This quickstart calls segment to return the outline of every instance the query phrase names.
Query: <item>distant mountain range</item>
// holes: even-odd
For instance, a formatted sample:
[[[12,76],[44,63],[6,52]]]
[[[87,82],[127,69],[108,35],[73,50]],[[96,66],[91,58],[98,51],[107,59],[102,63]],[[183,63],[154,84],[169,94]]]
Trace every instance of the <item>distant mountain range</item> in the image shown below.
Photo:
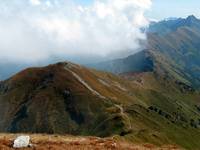
[[[147,30],[148,42],[147,49],[144,50],[138,53],[123,59],[119,59],[92,65],[90,66],[98,69],[115,73],[134,72],[153,71],[159,74],[163,74],[168,78],[176,79],[186,84],[191,85],[199,89],[200,85],[200,20],[193,15],[184,19],[180,18],[175,20],[166,20],[156,23],[152,23]]]
[[[143,143],[151,143],[157,145],[172,145],[176,144],[185,149],[194,150],[200,150],[200,94],[199,90],[200,84],[200,27],[200,20],[192,16],[187,17],[189,18],[157,22],[151,25],[148,30],[148,44],[145,50],[139,52],[126,58],[105,62],[93,65],[96,69],[92,69],[68,62],[63,62],[43,67],[26,69],[20,72],[8,79],[0,82],[0,132],[25,133],[48,133],[97,136],[104,137],[110,136],[119,140],[122,139],[130,142]],[[97,68],[104,71],[97,71]]]

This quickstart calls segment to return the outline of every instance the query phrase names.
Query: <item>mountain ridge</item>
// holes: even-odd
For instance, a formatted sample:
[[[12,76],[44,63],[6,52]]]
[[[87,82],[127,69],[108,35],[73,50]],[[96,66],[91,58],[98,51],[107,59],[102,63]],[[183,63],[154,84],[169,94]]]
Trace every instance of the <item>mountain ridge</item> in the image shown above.
[[[199,148],[198,144],[200,137],[200,125],[198,121],[200,114],[199,110],[200,104],[199,100],[200,96],[198,92],[182,84],[176,84],[172,81],[161,78],[153,72],[140,73],[134,74],[123,74],[119,76],[110,73],[98,71],[68,62],[53,64],[46,67],[32,68],[27,69],[0,83],[0,117],[2,118],[0,122],[0,131],[16,133],[20,132],[27,133],[71,134],[76,135],[108,137],[111,136],[117,136],[122,140],[126,140],[130,142],[143,143],[151,143],[157,145],[179,145],[185,148],[194,150]]]
[[[199,42],[200,38],[200,20],[193,16],[190,16],[185,19],[180,18],[176,20],[164,21],[152,24],[147,31],[147,46],[146,50],[141,51],[136,54],[120,60],[114,60],[93,65],[89,66],[98,69],[108,71],[115,73],[132,72],[138,72],[138,70],[141,72],[151,71],[157,72],[158,75],[168,77],[172,79],[176,79],[183,83],[196,88],[200,88],[200,76],[199,72],[200,68],[200,50],[199,52],[200,46]],[[152,66],[152,68],[146,67],[140,67],[139,64],[144,64],[141,66]],[[142,54],[143,54],[141,58],[136,56]],[[133,62],[135,58],[138,62]],[[128,58],[132,57],[131,62]]]

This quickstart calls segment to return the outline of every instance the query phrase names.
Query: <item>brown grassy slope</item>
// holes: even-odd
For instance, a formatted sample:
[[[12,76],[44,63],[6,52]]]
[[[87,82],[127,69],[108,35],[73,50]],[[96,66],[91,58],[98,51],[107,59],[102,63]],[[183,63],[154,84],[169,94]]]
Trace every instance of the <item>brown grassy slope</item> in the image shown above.
[[[52,65],[42,68],[33,68],[27,69],[17,74],[8,80],[1,83],[0,98],[0,117],[3,118],[0,128],[0,132],[25,132],[48,133],[66,133],[70,134],[108,136],[114,134],[120,134],[126,125],[122,121],[123,118],[119,115],[118,110],[114,103],[122,103],[126,104],[128,103],[137,102],[137,98],[132,95],[127,94],[130,88],[129,83],[118,77],[111,74],[100,72],[69,63],[57,63],[59,64]],[[82,83],[79,80],[76,75],[84,81],[90,88],[90,89]],[[107,121],[99,127],[98,127],[100,123],[104,122]],[[109,112],[114,109],[113,113]]]
[[[69,136],[49,135],[38,135],[34,134],[36,135],[31,135],[31,142],[33,146],[28,148],[23,148],[20,150],[89,150],[93,149],[98,150],[181,150],[176,146],[170,145],[159,147],[155,146],[151,144],[145,144],[141,145],[133,144],[125,142],[121,142],[117,140],[115,140],[111,138],[107,138],[87,137],[77,137]],[[12,148],[13,142],[15,138],[18,135],[8,134],[1,134],[0,137],[0,149],[3,150],[14,150],[14,148]]]

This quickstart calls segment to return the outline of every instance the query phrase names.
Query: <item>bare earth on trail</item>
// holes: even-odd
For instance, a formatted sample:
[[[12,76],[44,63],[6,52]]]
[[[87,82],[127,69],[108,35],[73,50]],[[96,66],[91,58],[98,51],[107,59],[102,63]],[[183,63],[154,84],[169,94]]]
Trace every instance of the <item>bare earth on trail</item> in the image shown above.
[[[81,137],[69,136],[49,135],[37,135],[36,134],[29,136],[31,137],[31,141],[32,147],[19,149],[22,150],[182,150],[174,146],[164,146],[159,148],[153,145],[149,144],[143,144],[139,145],[135,144],[131,144],[126,142],[120,142],[111,138],[103,138],[105,139],[94,137]],[[19,135],[15,134],[0,134],[0,150],[14,150],[14,148],[12,148],[14,139]]]

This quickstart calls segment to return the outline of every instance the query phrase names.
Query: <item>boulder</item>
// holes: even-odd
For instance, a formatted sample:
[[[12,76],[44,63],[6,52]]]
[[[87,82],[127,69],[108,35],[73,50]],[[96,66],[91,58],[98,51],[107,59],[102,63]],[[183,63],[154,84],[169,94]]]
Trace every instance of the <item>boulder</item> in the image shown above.
[[[24,148],[29,146],[30,140],[30,136],[21,136],[17,137],[14,141],[13,149],[14,148]]]

